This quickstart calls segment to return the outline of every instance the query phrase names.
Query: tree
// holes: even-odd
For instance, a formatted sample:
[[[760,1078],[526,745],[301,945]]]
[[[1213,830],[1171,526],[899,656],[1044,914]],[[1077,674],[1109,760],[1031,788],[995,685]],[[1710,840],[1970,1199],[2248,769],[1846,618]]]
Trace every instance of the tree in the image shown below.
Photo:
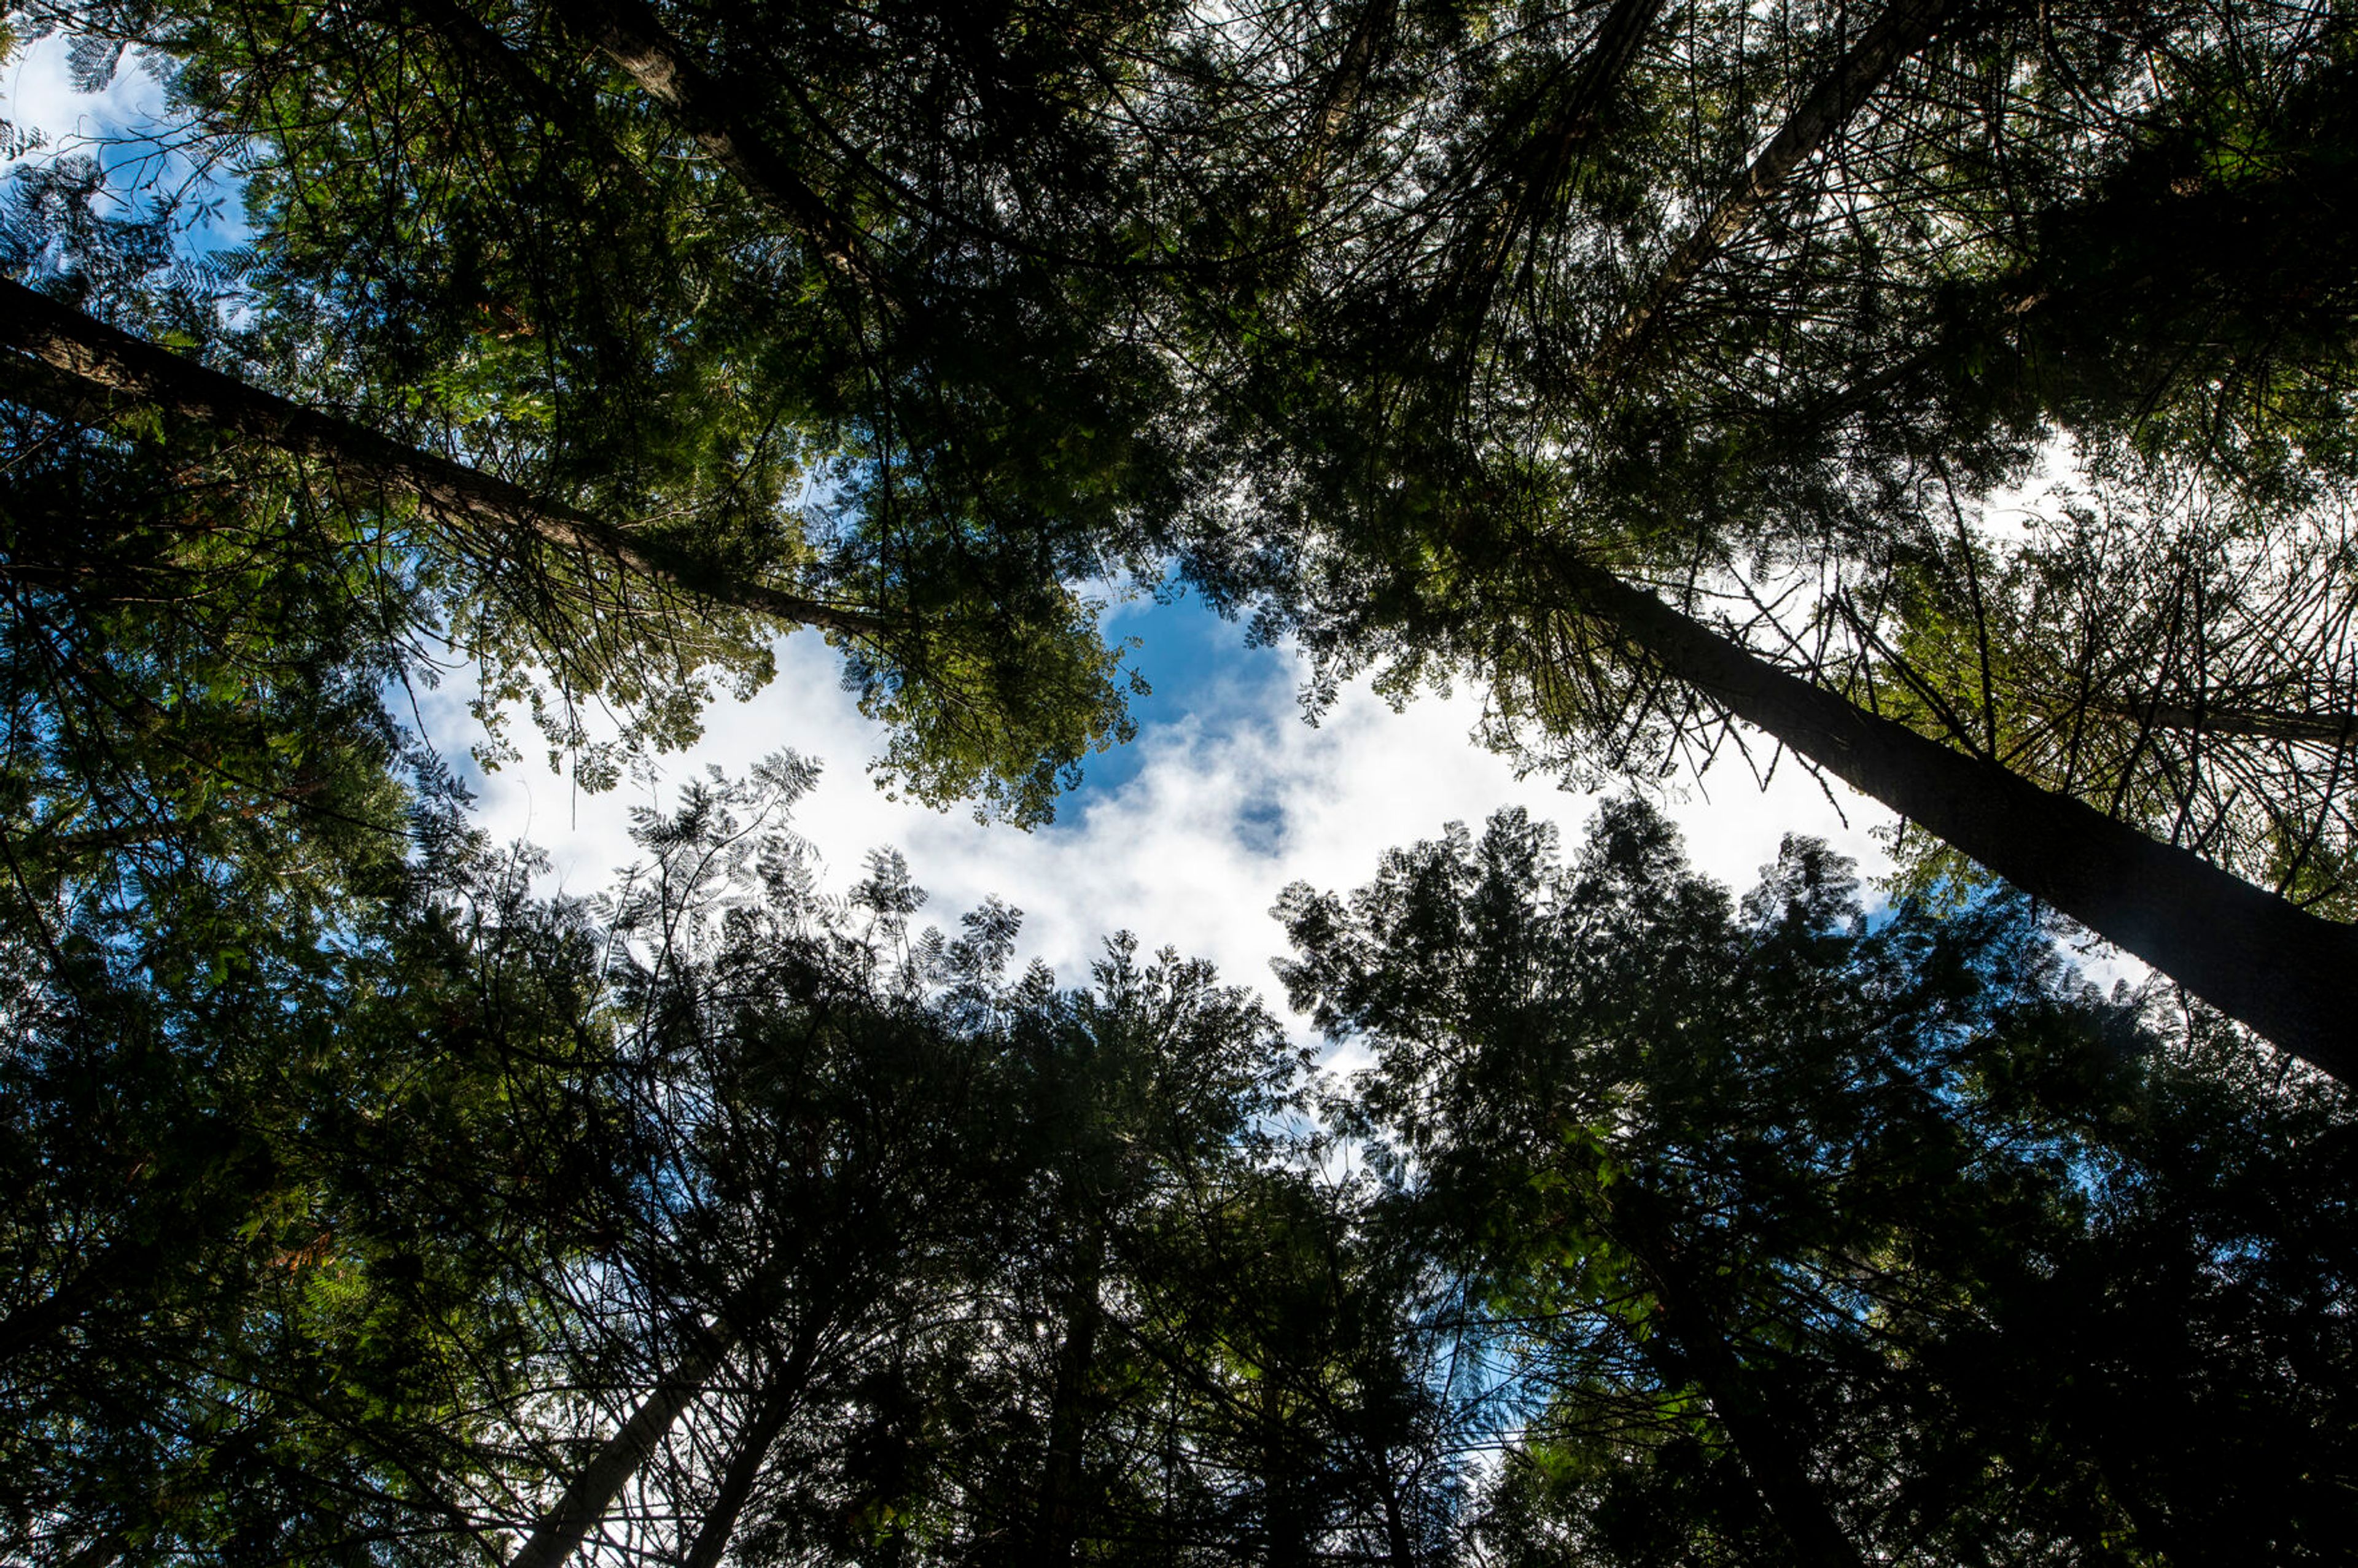
[[[2262,760],[2213,728],[2153,762],[2148,784],[1991,739],[2091,709],[2080,687],[1988,683],[1989,660],[1948,665],[1929,700],[1889,655],[1894,622],[1980,627],[1973,572],[1920,572],[1986,496],[2022,474],[2050,432],[2081,440],[2115,510],[2198,483],[2230,494],[2239,528],[2297,584],[2330,578],[2340,492],[2327,410],[2342,376],[2332,320],[2343,299],[2326,145],[2341,44],[2333,23],[2309,9],[2047,14],[1899,6],[1867,19],[1695,12],[1682,35],[1632,47],[1630,8],[1595,9],[1504,36],[1402,27],[1388,95],[1362,96],[1364,158],[1331,168],[1325,200],[1359,226],[1302,242],[1319,259],[1276,276],[1243,312],[1214,296],[1195,316],[1227,381],[1228,439],[1244,454],[1228,534],[1280,541],[1265,579],[1331,680],[1372,666],[1395,693],[1458,672],[1490,687],[1493,741],[1584,778],[1710,759],[1744,720],[2329,1071],[2349,1070],[2332,977],[2353,957],[2350,931],[2266,890],[2339,900],[2338,748],[2277,749]],[[2149,271],[2170,210],[2156,192],[2208,178],[2236,215],[2317,201],[2280,257],[2291,293],[2185,255],[2143,315],[2063,305],[2072,328],[2027,327],[2001,384],[1980,380],[1998,344],[1973,336],[2052,282],[2088,304]],[[2254,579],[2243,600],[2305,605],[2303,621],[2269,643],[2244,638],[2238,685],[2291,693],[2319,653],[2337,665],[2346,639],[2338,608]],[[1589,116],[1542,202],[1498,205],[1534,162],[1520,130],[1575,81]],[[2235,641],[2233,597],[2208,601],[2172,649],[2171,684],[2204,685],[2200,651]],[[2063,241],[2133,213],[2143,235],[2115,253]],[[2049,643],[2110,630],[2078,602]],[[2256,920],[2280,935],[2239,955],[2219,938]],[[2203,548],[2181,502],[2145,514]],[[2131,72],[2140,48],[2174,61],[2155,85]],[[2003,697],[2012,711],[1969,729],[1952,714]],[[2256,765],[2281,785],[2264,803],[2234,786]],[[2254,389],[2255,409],[2203,389],[2222,377]],[[2331,706],[2279,718],[2313,732],[2339,719]],[[1952,753],[1910,743],[1891,718],[1939,735]],[[2071,664],[2054,655],[2011,665],[2017,677]]]
[[[2347,1120],[2344,1095],[2283,1082],[2232,1034],[2168,1041],[2129,1006],[2079,988],[2017,900],[1990,899],[1943,921],[1911,906],[1870,930],[1842,861],[1794,839],[1740,904],[1684,869],[1667,825],[1636,802],[1611,802],[1571,863],[1520,813],[1388,856],[1376,881],[1347,900],[1295,887],[1281,905],[1298,951],[1282,973],[1330,1033],[1365,1042],[1376,1059],[1342,1108],[1376,1144],[1401,1234],[1460,1281],[1514,1442],[1476,1525],[1500,1560],[2050,1561],[2059,1554],[2180,1563],[2233,1556],[2239,1531],[2291,1559],[2334,1551],[2353,1417],[2336,1390],[2347,1337],[2294,1303],[2335,1276],[2342,1245],[2313,1227],[2314,1139]]]
[[[2159,8],[1897,5],[1873,15],[1620,5],[1539,18],[1398,6],[1275,7],[1230,30],[1170,10],[1024,4],[987,15],[599,5],[512,12],[260,9],[224,27],[204,8],[78,13],[76,25],[151,48],[203,133],[256,151],[252,186],[269,254],[245,288],[263,305],[256,380],[300,362],[304,394],[415,449],[442,449],[611,530],[664,514],[699,578],[843,605],[920,641],[850,665],[872,708],[912,727],[887,768],[940,795],[976,788],[1024,816],[1087,744],[1121,731],[1111,663],[1066,584],[1110,567],[1151,572],[1166,551],[1212,601],[1298,633],[1332,679],[1375,665],[1403,693],[1427,674],[1472,673],[1498,695],[1493,740],[1574,770],[1660,766],[1682,748],[1709,756],[1742,718],[1831,771],[1895,679],[1884,617],[1977,618],[1947,578],[1910,573],[1977,502],[2018,476],[2050,433],[2081,440],[2107,484],[2187,470],[2235,488],[2260,526],[2336,492],[2341,228],[2321,219],[2262,264],[2156,258],[2183,199],[2255,224],[2333,211],[2339,24],[2299,4],[2221,10],[2195,2]],[[2007,772],[2310,901],[2342,861],[2329,758],[2293,752],[2300,818],[2239,805],[2212,830],[2183,809],[2195,793],[2229,798],[2238,751],[2180,750],[2201,780],[2172,794],[1978,744],[1980,767],[1906,746],[1905,807],[2001,871],[2317,1063],[2340,1062],[2328,975],[2348,958],[2346,935],[2012,786]],[[1761,654],[1869,712],[1809,721],[1748,700]],[[1735,621],[1668,620],[1614,589],[1651,583],[1735,593]],[[557,591],[525,639],[545,662],[605,623]],[[817,532],[775,503],[803,476],[835,488]],[[2252,954],[2205,949],[2249,910],[2284,933]],[[2094,835],[2116,848],[2043,881],[2057,850]],[[2104,311],[2131,275],[2158,278],[2147,312]],[[2006,692],[2032,714],[2080,709],[2077,692]],[[2288,690],[2281,654],[2249,680]],[[2321,611],[2298,645],[2341,635]]]
[[[618,135],[590,92],[546,85],[496,33],[449,7],[416,19],[364,6],[324,19],[254,12],[222,28],[195,12],[112,18],[164,60],[197,131],[247,164],[260,246],[227,270],[243,332],[234,341],[188,308],[176,319],[254,389],[334,409],[382,440],[322,444],[328,427],[231,396],[241,427],[378,492],[458,484],[416,546],[456,566],[447,628],[469,636],[500,699],[525,696],[534,666],[549,678],[556,739],[580,745],[579,706],[605,697],[641,716],[634,741],[662,744],[692,733],[708,665],[740,685],[761,680],[780,614],[854,633],[849,672],[871,710],[903,728],[884,771],[936,799],[981,795],[1017,819],[1036,820],[1087,751],[1125,731],[1120,674],[1072,580],[1119,569],[1137,550],[1126,513],[1180,480],[1152,431],[1144,397],[1153,367],[1097,352],[1087,372],[1055,361],[1056,400],[1040,404],[1023,321],[1075,328],[1008,281],[977,275],[926,301],[923,332],[860,289],[808,282],[764,205],[733,203],[676,161],[632,171],[646,135]],[[11,379],[88,416],[129,391],[20,372]],[[88,372],[90,333],[54,318],[40,338]],[[698,579],[707,592],[685,604],[629,570],[633,563]],[[710,590],[724,584],[761,618],[714,615]],[[53,265],[34,227],[11,270]],[[146,355],[146,394],[189,380]],[[968,338],[993,345],[958,372],[946,352]],[[561,115],[561,123],[519,136],[505,115]],[[516,551],[518,524],[560,547]],[[454,458],[496,482],[485,488],[436,460]],[[451,503],[477,526],[450,535]],[[215,382],[194,395],[209,406],[228,394]],[[613,765],[590,755],[593,783]]]
[[[148,878],[138,902],[8,907],[15,1031],[0,1084],[12,1154],[4,1236],[9,1259],[5,1528],[9,1552],[34,1561],[166,1561],[186,1553],[377,1555],[391,1560],[446,1561],[484,1524],[484,1506],[530,1468],[496,1440],[501,1414],[530,1401],[530,1370],[552,1326],[533,1261],[579,1257],[578,1235],[599,1229],[577,1177],[594,1167],[608,1120],[581,1091],[598,1071],[597,1034],[584,1012],[591,957],[577,923],[536,917],[522,900],[523,874],[455,832],[438,830],[400,886],[312,906],[282,899],[279,925],[256,929],[243,889],[194,877]]]

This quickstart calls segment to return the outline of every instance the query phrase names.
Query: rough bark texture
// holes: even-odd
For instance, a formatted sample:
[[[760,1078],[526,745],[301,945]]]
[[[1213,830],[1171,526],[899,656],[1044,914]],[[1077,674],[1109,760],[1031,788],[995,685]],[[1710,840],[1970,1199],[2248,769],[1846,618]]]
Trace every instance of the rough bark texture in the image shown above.
[[[1634,650],[1820,766],[1924,827],[1984,866],[2173,979],[2201,1000],[2338,1079],[2358,1083],[2351,987],[2358,972],[2358,928],[2317,917],[2181,849],[2160,843],[2072,798],[2046,791],[1996,764],[1952,750],[1779,669],[1704,625],[1602,570],[1561,553],[1542,563],[1574,600],[1613,626]]]
[[[1952,0],[1898,0],[1866,31],[1782,126],[1758,157],[1676,249],[1639,301],[1634,304],[1592,357],[1590,376],[1608,374],[1637,350],[1662,312],[1713,258],[1783,187],[1794,169],[1828,142],[1900,63],[1924,48],[1952,7]]]
[[[687,1407],[695,1400],[734,1344],[733,1333],[695,1328],[689,1352],[660,1379],[653,1392],[572,1482],[509,1564],[509,1568],[557,1568],[579,1550],[590,1530],[603,1519],[623,1487],[646,1462]]]
[[[100,323],[16,282],[0,278],[0,343],[17,352],[1,361],[7,382],[1,394],[83,422],[104,424],[134,412],[159,410],[323,464],[354,485],[407,496],[429,515],[453,525],[510,537],[520,547],[536,542],[602,558],[620,569],[776,620],[871,637],[886,629],[879,619],[716,573],[685,552],[540,498],[505,481],[385,437],[359,424],[276,396]]]

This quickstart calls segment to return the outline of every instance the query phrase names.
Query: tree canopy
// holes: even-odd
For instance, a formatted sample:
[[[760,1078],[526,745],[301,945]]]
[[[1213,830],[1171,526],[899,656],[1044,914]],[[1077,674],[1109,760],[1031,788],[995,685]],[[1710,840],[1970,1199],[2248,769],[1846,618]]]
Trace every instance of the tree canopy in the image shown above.
[[[2061,909],[2328,1071],[2351,1070],[2331,990],[2353,954],[2346,922],[2348,267],[2342,20],[2309,4],[1812,6],[1268,5],[1229,14],[1071,4],[771,9],[600,2],[539,7],[101,4],[22,11],[19,31],[70,28],[92,81],[133,60],[168,81],[184,145],[243,197],[251,241],[195,261],[151,237],[197,194],[150,184],[139,220],[92,219],[95,170],[53,162],[20,188],[10,235],[12,379],[19,406],[117,443],[223,441],[222,480],[276,518],[297,488],[308,549],[361,537],[434,579],[418,621],[480,667],[488,703],[527,701],[593,784],[619,765],[581,720],[597,703],[626,712],[622,751],[684,741],[712,686],[763,680],[777,629],[821,627],[870,710],[893,726],[882,772],[919,794],[1037,822],[1088,752],[1129,734],[1121,654],[1098,637],[1095,600],[1169,575],[1314,656],[1313,695],[1363,669],[1403,697],[1426,679],[1473,676],[1492,697],[1488,741],[1583,780],[1698,763],[1752,746],[1736,720],[1893,806],[1963,857],[1923,859],[1920,886],[1983,866]],[[2060,453],[2080,488],[2020,539],[1993,528],[1993,507]]]
[[[457,833],[336,935],[179,977],[145,976],[75,933],[76,964],[14,999],[3,1357],[7,1550],[35,1561],[979,1563],[1117,1560],[1294,1563],[2112,1562],[2332,1561],[2351,1524],[2350,1109],[2342,1091],[2282,1071],[2234,1033],[2089,989],[2011,896],[1944,919],[1913,904],[1870,927],[1842,861],[1796,840],[1741,903],[1685,870],[1669,827],[1639,801],[1612,804],[1574,858],[1520,813],[1393,854],[1358,893],[1286,895],[1294,999],[1373,1058],[1354,1078],[1318,1076],[1257,1001],[1196,964],[1115,937],[1085,989],[1008,966],[1018,916],[986,904],[951,937],[914,924],[924,896],[887,852],[847,899],[824,896],[783,816],[812,773],[790,756],[641,817],[642,865],[589,903],[530,898],[528,862]]]
[[[2344,8],[2300,0],[1812,3],[756,4],[713,0],[36,0],[9,8],[0,48],[61,34],[80,86],[150,72],[169,115],[140,159],[0,127],[0,1552],[34,1562],[1065,1563],[2198,1563],[2345,1556],[2358,1487],[2351,1312],[2353,859],[2353,36]],[[884,741],[885,787],[1036,827],[1143,689],[1101,619],[1117,596],[1186,590],[1305,654],[1312,708],[1362,675],[1400,701],[1455,678],[1486,694],[1482,742],[1587,785],[1797,755],[1909,819],[1886,903],[1801,838],[1739,899],[1696,875],[1642,796],[1615,795],[1579,849],[1519,813],[1391,853],[1356,893],[1287,892],[1288,995],[1359,1071],[1342,1076],[1209,966],[1114,935],[1083,985],[1017,963],[1021,914],[990,902],[945,935],[896,853],[834,895],[785,824],[816,770],[789,752],[639,816],[640,866],[588,900],[543,896],[532,850],[491,844],[405,708],[438,680],[465,681],[500,761],[515,708],[586,785],[694,741],[711,701],[773,679],[778,635],[816,629]],[[2119,945],[2179,985],[2096,993],[2059,954],[2059,915]]]

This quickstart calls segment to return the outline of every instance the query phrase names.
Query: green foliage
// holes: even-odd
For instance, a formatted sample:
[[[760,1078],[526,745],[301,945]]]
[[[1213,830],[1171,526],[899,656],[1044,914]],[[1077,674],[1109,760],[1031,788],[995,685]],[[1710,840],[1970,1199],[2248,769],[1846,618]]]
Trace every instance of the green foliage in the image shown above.
[[[1726,233],[1695,228],[1872,22],[1838,7],[1282,5],[1215,19],[1173,5],[573,7],[106,2],[12,25],[70,28],[86,85],[133,59],[167,80],[190,149],[238,184],[252,243],[198,258],[174,234],[203,196],[147,186],[114,216],[94,159],[38,161],[12,177],[0,255],[11,276],[180,356],[501,481],[688,564],[672,576],[420,504],[414,487],[118,397],[65,398],[16,348],[1,403],[0,989],[0,1551],[38,1561],[495,1561],[593,1524],[614,1556],[826,1562],[2192,1562],[2332,1557],[2352,1524],[2348,1108],[2204,1024],[2081,989],[2027,909],[1970,884],[1869,921],[1839,861],[1798,842],[1741,903],[1688,873],[1660,819],[1618,803],[1572,865],[1524,818],[1396,853],[1354,900],[1289,892],[1290,989],[1376,1065],[1320,1102],[1273,1019],[1205,968],[1116,940],[1085,989],[1009,969],[1019,916],[993,903],[943,937],[896,856],[833,901],[782,824],[811,770],[788,759],[640,821],[645,866],[592,905],[533,901],[530,866],[470,838],[449,779],[387,713],[455,649],[486,716],[521,705],[588,784],[694,737],[712,692],[769,679],[780,595],[814,609],[887,742],[887,785],[1036,823],[1089,752],[1130,732],[1091,585],[1176,571],[1342,675],[1488,682],[1492,741],[1588,777],[1661,765],[1718,720],[1548,574],[1562,558],[1728,599],[1740,630],[1879,709],[2338,911],[2344,886],[2348,276],[2346,29],[2305,5],[1962,6]],[[2058,438],[2079,443],[2101,502],[2013,552],[1974,536],[1967,516]],[[601,32],[599,16],[653,29],[654,63]]]
[[[1389,857],[1377,881],[1347,902],[1297,887],[1282,906],[1300,955],[1282,969],[1292,993],[1333,1033],[1365,1039],[1377,1062],[1336,1109],[1374,1140],[1400,1234],[1464,1281],[1500,1423],[1520,1433],[1476,1529],[1504,1561],[2227,1561],[2258,1539],[2281,1561],[2328,1561],[2344,1530],[2355,1418],[2345,1395],[2353,1345],[2323,1301],[2339,1291],[2347,1244],[2319,1227],[2350,1201],[2340,1155],[2348,1108],[2322,1087],[2271,1082],[2247,1046],[2203,1033],[2174,1042],[2130,1007],[2079,989],[2020,905],[1987,897],[1943,921],[1906,907],[1868,926],[1843,861],[1794,839],[1739,906],[1685,870],[1666,824],[1628,803],[1610,805],[1572,863],[1520,813]]]

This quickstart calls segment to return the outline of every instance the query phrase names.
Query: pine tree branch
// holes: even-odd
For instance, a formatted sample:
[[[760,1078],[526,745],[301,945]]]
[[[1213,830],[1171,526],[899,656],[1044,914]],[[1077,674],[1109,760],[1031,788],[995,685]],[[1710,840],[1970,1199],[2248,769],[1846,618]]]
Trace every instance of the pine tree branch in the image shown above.
[[[1665,311],[1720,251],[1782,189],[1794,170],[1833,138],[1895,69],[1928,45],[1955,0],[1897,0],[1845,55],[1782,126],[1752,165],[1678,247],[1637,303],[1633,304],[1592,355],[1584,380],[1606,381],[1636,356]]]
[[[741,1434],[716,1493],[685,1558],[685,1568],[717,1568],[727,1550],[769,1453],[799,1405],[817,1351],[817,1333],[814,1325],[799,1336],[787,1362],[763,1389],[754,1418]]]
[[[509,1563],[509,1568],[559,1568],[579,1551],[591,1530],[600,1523],[629,1480],[644,1466],[687,1406],[694,1402],[737,1342],[733,1330],[694,1326],[689,1351],[659,1379],[654,1390],[570,1484]]]
[[[646,187],[641,171],[596,122],[592,114],[540,75],[500,34],[454,0],[390,0],[385,8],[395,22],[413,21],[423,25],[456,57],[512,92],[544,124],[554,128],[636,192]]]
[[[666,106],[699,147],[735,177],[754,198],[792,220],[824,260],[842,273],[883,294],[886,281],[867,253],[864,236],[773,148],[743,124],[744,106],[731,91],[698,62],[644,0],[560,0],[555,8],[561,20],[621,66],[647,94]]]

